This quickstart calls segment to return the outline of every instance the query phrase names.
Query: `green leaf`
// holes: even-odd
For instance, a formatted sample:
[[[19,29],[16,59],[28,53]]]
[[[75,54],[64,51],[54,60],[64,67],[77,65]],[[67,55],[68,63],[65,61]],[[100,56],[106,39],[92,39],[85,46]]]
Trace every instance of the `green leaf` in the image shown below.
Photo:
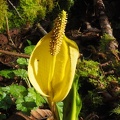
[[[27,42],[29,46],[33,44],[32,43],[30,40],[27,40]]]
[[[4,109],[5,110],[6,110],[11,107],[11,106],[13,103],[10,97],[10,96],[5,93],[4,94],[1,90],[0,93],[0,108]]]
[[[78,118],[80,111],[82,107],[82,102],[80,96],[78,92],[79,86],[78,82],[79,80],[79,75],[75,75],[74,81],[73,82],[72,87],[69,93],[65,99],[64,98],[63,104],[64,102],[63,111],[63,120],[78,120]]]
[[[120,105],[118,103],[117,107],[112,110],[112,113],[119,115],[120,115]]]
[[[106,34],[103,34],[102,38],[101,36],[100,45],[100,49],[102,52],[106,52],[107,47],[111,41],[115,40],[116,39],[112,36],[109,36],[111,35],[104,33]]]
[[[34,88],[29,88],[27,92],[27,95],[23,96],[22,96],[18,99],[16,101],[17,110],[21,110],[23,112],[28,113],[26,114],[30,113],[30,112],[33,108],[38,107],[41,105],[44,105],[42,104],[47,102],[42,98],[44,97],[40,96],[40,94],[36,92]]]
[[[21,98],[17,99],[15,103],[16,103],[16,106],[17,110],[21,110],[23,112],[27,112],[27,107],[23,106],[24,101],[25,102],[23,97],[19,97]]]
[[[116,39],[112,36],[109,36],[111,35],[104,33],[106,34],[102,34],[104,35],[100,38],[105,41],[106,40],[111,41],[109,40],[114,40]]]
[[[63,116],[63,102],[59,102],[55,105],[57,105],[57,109],[59,114],[60,120],[62,120]]]
[[[0,92],[3,92],[10,93],[10,86],[5,86],[7,87],[0,87]]]
[[[27,95],[27,91],[25,87],[23,86],[18,85],[14,84],[10,86],[10,91],[11,95],[17,99],[23,96],[26,96]]]
[[[31,110],[35,107],[36,107],[36,105],[34,99],[32,97],[30,98],[27,96],[23,97],[20,97],[20,98],[16,100],[16,104],[17,110],[19,110],[27,114],[29,114]]]
[[[4,87],[0,87],[0,109],[2,109],[6,110],[11,107],[11,106],[13,103],[13,102],[10,96],[16,100],[15,102],[16,106],[16,109],[21,111],[27,114],[29,114],[31,110],[44,104],[45,103],[46,103],[45,99],[38,93],[36,91],[34,88],[30,88],[26,89],[24,86],[16,84],[15,84],[8,86]]]
[[[31,45],[26,47],[25,46],[24,52],[29,55],[31,54],[35,46],[36,45]]]
[[[35,101],[37,106],[39,106],[43,104],[44,103],[46,103],[45,99],[38,93],[36,92],[34,88],[30,88],[28,89],[29,93],[28,91],[28,97],[30,97],[34,98],[34,102]]]
[[[35,107],[36,107],[36,105],[33,99],[29,98],[26,96],[24,98],[22,97],[16,100],[16,102],[17,106],[16,104],[17,110],[21,110],[23,112],[27,114],[29,114],[31,110]]]
[[[0,73],[0,75],[4,77],[9,79],[14,77],[14,74],[12,70],[1,70]]]
[[[18,64],[21,65],[28,65],[28,59],[22,58],[18,58],[17,61]]]
[[[17,69],[19,70],[15,70],[13,71],[16,76],[21,77],[21,78],[26,80],[26,79],[28,75],[26,70],[24,69]]]

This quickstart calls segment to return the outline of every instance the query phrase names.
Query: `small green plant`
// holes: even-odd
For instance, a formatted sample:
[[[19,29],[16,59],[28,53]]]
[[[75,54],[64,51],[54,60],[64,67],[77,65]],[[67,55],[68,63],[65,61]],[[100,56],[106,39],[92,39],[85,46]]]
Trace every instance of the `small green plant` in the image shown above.
[[[13,103],[10,96],[5,92],[2,91],[2,88],[0,88],[0,109],[2,109],[6,110],[10,108]]]
[[[21,79],[25,80],[26,84],[27,82],[28,87],[31,87],[30,83],[28,79],[28,76],[26,68],[27,70],[28,60],[27,58],[18,58],[17,61],[16,61],[19,67],[18,69],[8,69],[10,70],[6,69],[0,71],[0,76],[2,76],[8,79],[12,79],[16,76],[21,78]],[[34,45],[30,45],[32,44],[30,42],[28,47],[27,45],[24,49],[24,53],[30,55],[28,54],[32,54],[31,53],[34,48]]]
[[[117,107],[112,110],[112,115],[113,113],[119,115],[120,115],[120,105],[117,106]]]
[[[30,111],[34,108],[41,106],[45,103],[46,103],[46,100],[41,96],[40,95],[40,94],[35,91],[34,88],[30,87],[32,88],[28,88],[28,89],[21,85],[14,84],[6,87],[1,87],[0,90],[0,108],[4,110],[6,110],[10,108],[13,104],[16,105],[16,109],[21,111],[27,114],[30,114]]]
[[[30,114],[30,111],[35,108],[43,105],[46,101],[43,97],[32,88],[29,81],[28,80],[28,76],[26,68],[27,68],[28,63],[28,59],[26,58],[18,58],[17,61],[17,63],[19,67],[18,69],[5,69],[0,71],[0,76],[4,76],[2,77],[9,79],[14,79],[15,76],[19,77],[27,83],[28,87],[29,88],[25,88],[23,85],[13,84],[9,86],[4,87],[0,87],[0,109],[8,111],[7,110],[13,105],[15,105],[17,110],[19,110],[25,113],[26,114]],[[34,45],[30,45],[32,44],[28,41],[29,46],[25,47],[24,52],[27,54],[31,54],[32,51],[34,47]],[[6,119],[6,115],[2,113],[0,115],[1,120],[2,119]]]
[[[26,84],[27,82],[28,87],[31,87],[30,82],[29,84],[27,72],[25,69],[19,69],[13,70],[15,69],[8,69],[10,70],[7,69],[5,70],[1,70],[0,72],[0,76],[2,76],[9,79],[13,79],[15,76],[19,77],[24,80],[25,80]]]
[[[103,52],[107,52],[109,51],[105,49],[108,48],[105,46],[108,46],[111,41],[115,40],[115,38],[110,36],[111,35],[105,34],[101,37],[100,44],[100,50]]]

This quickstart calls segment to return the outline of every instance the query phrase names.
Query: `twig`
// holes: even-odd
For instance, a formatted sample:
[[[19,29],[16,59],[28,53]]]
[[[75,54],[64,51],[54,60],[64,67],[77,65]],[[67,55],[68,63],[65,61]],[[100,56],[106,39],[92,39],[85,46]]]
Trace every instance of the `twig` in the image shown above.
[[[20,14],[17,10],[16,8],[10,0],[7,1],[10,3],[10,4],[15,10],[19,17],[23,20],[23,19]]]
[[[98,119],[100,117],[94,113],[92,113],[88,115],[84,120],[92,120],[96,118]]]
[[[48,34],[47,33],[44,28],[39,24],[41,23],[39,23],[36,25],[40,32],[44,35]]]
[[[97,33],[98,32],[99,34],[100,30],[96,28],[93,28],[90,23],[86,21],[85,23],[86,25],[86,30],[84,31],[89,32],[96,32]]]
[[[31,56],[21,53],[23,54],[13,52],[2,50],[0,50],[0,53],[3,53],[9,55],[17,56],[18,57],[29,58]]]
[[[15,47],[16,47],[9,33],[9,28],[8,19],[6,15],[6,26],[7,32],[8,40],[11,41],[12,45]]]

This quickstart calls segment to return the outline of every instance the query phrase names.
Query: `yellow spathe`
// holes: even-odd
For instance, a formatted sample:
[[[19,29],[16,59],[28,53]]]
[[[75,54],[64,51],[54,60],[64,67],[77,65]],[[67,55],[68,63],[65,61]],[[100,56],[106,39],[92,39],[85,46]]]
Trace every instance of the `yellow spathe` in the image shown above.
[[[49,45],[51,40],[52,33],[50,32],[41,39],[37,44],[34,50],[33,51],[29,61],[28,69],[28,73],[29,79],[31,83],[34,87],[41,95],[49,97],[53,102],[56,102],[61,101],[66,97],[69,92],[73,82],[75,72],[77,61],[79,55],[79,51],[77,46],[76,43],[67,38],[64,34],[62,41],[62,42],[59,53],[56,55],[51,55],[50,53],[50,49]]]
[[[58,16],[55,21],[54,27],[53,28],[51,32],[50,32],[41,39],[37,44],[30,57],[29,63],[28,66],[28,74],[30,81],[34,87],[38,92],[44,96],[48,97],[48,99],[52,102],[57,102],[61,101],[66,97],[69,92],[73,82],[75,72],[77,61],[79,55],[79,51],[77,46],[76,43],[67,38],[64,33],[65,33],[65,28],[67,21],[67,15],[65,11],[63,10]]]

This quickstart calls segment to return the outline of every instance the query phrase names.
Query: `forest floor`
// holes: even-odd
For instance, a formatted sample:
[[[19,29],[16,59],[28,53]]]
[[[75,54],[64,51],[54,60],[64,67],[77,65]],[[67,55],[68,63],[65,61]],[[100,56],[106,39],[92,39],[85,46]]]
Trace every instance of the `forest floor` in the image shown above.
[[[98,61],[102,58],[96,54],[99,52],[98,49],[102,33],[100,26],[99,19],[96,15],[95,17],[95,12],[93,8],[89,2],[85,4],[83,1],[83,4],[77,3],[71,9],[71,10],[70,14],[68,18],[68,22],[66,30],[66,36],[71,39],[75,41],[78,45],[80,50],[80,52],[83,58],[88,60],[88,59],[99,62]],[[18,69],[19,67],[16,61],[18,57],[30,58],[29,57],[29,55],[25,55],[24,53],[24,49],[28,44],[27,40],[31,41],[34,46],[40,39],[40,38],[44,36],[39,27],[38,24],[34,24],[32,27],[29,23],[27,24],[21,28],[14,28],[9,30],[9,36],[8,33],[1,33],[0,36],[0,70],[11,69]],[[86,112],[84,115],[80,115],[80,120],[119,120],[120,116],[115,114],[111,115],[109,109],[111,109],[112,105],[118,104],[120,96],[115,97],[117,98],[106,100],[108,98],[104,99],[105,101],[103,106],[101,107],[96,108],[90,111],[86,110]],[[109,19],[109,21],[113,30],[113,34],[119,44],[120,44],[120,9],[119,4],[120,6],[120,1],[118,0],[113,1],[107,0],[105,2],[106,8],[106,12]],[[17,111],[15,106],[11,106],[7,111],[0,109],[0,114],[4,114],[3,113],[7,115],[7,120],[29,120],[30,118],[23,114],[19,111]],[[19,77],[14,77],[14,79],[11,79],[0,76],[0,87],[4,87],[12,84],[16,84],[22,85],[26,87],[27,86],[25,81]],[[41,26],[48,32],[50,31],[51,27],[51,23],[50,19],[46,17],[46,19],[41,21]],[[87,95],[86,91],[93,90],[93,86],[89,86],[88,82],[85,90],[81,90],[84,92],[82,93],[84,104],[88,104],[88,100],[84,100],[84,97],[86,93]],[[119,83],[115,84],[114,82],[112,87],[114,88],[118,85],[120,87]],[[112,69],[113,68],[109,68],[108,67],[107,72]],[[112,75],[116,76],[116,73],[112,73]],[[21,53],[23,53],[23,56],[21,56]],[[9,38],[9,40],[7,36],[11,37]],[[120,49],[118,45],[118,50]],[[117,77],[120,76],[119,74]],[[16,53],[13,52],[16,51]],[[100,63],[101,64],[104,62]]]

